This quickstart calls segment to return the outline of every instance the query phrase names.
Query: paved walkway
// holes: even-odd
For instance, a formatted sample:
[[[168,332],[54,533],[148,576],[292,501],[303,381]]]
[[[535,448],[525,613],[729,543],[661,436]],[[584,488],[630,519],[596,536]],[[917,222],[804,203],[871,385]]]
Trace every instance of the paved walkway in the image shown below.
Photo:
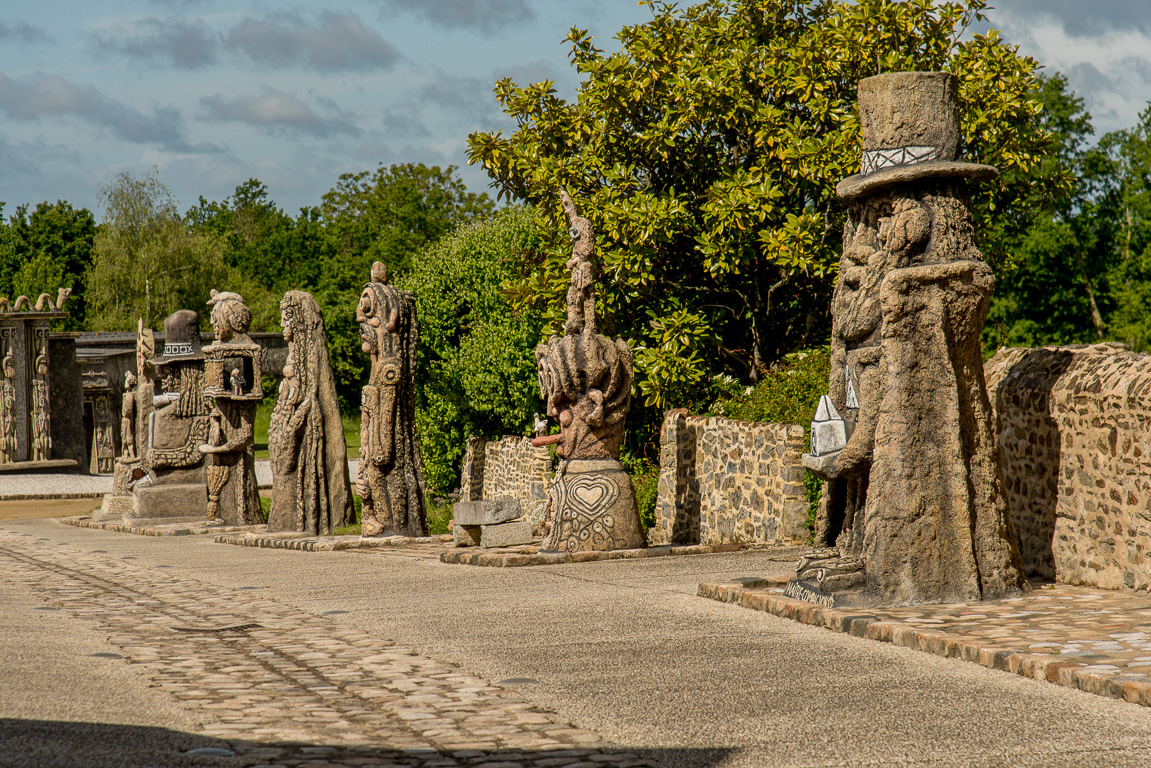
[[[68,527],[54,521],[10,521],[0,530],[0,765],[266,765],[588,765],[633,760],[667,766],[1067,766],[1151,766],[1151,711],[1135,705],[725,605],[696,596],[700,582],[732,582],[736,577],[784,575],[793,567],[794,553],[762,551],[514,568],[467,568],[382,550],[308,553],[216,545],[205,536],[147,537]],[[182,751],[219,744],[243,754],[233,759],[191,758]],[[53,751],[53,759],[19,762],[24,755]],[[110,754],[118,743],[121,759],[99,761],[90,753]],[[429,752],[404,752],[421,739]]]
[[[957,658],[1027,677],[1151,707],[1151,593],[1107,590],[1037,582],[1025,596],[992,601],[881,609],[824,608],[785,597],[780,587],[745,583],[701,584],[699,595],[869,639],[901,645],[944,657]]]

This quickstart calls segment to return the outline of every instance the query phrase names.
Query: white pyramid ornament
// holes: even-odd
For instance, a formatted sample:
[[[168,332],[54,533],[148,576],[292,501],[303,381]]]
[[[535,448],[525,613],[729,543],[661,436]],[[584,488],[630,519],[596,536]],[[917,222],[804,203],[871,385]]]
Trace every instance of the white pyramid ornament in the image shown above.
[[[810,452],[813,457],[818,457],[836,453],[846,446],[847,436],[846,425],[829,396],[824,394],[820,399],[811,428],[811,447]]]

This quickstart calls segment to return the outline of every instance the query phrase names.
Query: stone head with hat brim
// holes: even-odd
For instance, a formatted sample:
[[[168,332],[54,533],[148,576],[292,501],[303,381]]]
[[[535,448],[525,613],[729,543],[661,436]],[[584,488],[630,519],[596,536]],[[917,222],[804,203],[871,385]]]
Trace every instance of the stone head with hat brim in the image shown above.
[[[960,159],[961,140],[959,82],[954,74],[939,72],[900,72],[883,74],[861,80],[858,86],[858,104],[862,149],[861,172],[840,181],[836,188],[837,195],[850,200],[878,193],[901,183],[955,179],[989,179],[999,174],[993,166],[965,162]]]
[[[155,366],[176,362],[203,360],[199,330],[199,314],[192,310],[183,309],[171,314],[164,320],[165,340],[162,354],[152,359],[151,364]]]

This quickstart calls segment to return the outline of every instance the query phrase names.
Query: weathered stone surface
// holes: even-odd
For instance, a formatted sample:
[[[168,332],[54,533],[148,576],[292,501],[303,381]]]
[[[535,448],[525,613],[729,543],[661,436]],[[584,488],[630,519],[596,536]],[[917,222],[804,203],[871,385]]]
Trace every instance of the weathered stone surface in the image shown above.
[[[1151,589],[1151,514],[1147,513],[1151,492],[1151,445],[1151,355],[1134,353],[1117,344],[1001,350],[984,365],[1000,426],[998,441],[1012,526],[1019,534],[1024,566],[1029,572],[1065,583],[1111,588]]]
[[[626,414],[630,406],[633,355],[630,346],[623,340],[612,341],[596,333],[595,298],[592,262],[594,237],[589,220],[579,214],[567,193],[560,189],[560,198],[571,227],[573,254],[567,265],[571,273],[564,337],[553,337],[535,350],[540,387],[548,416],[557,419],[562,432],[555,436],[538,436],[532,443],[539,448],[554,443],[561,460],[550,497],[545,549],[562,551],[607,550],[641,546],[643,541],[631,483],[618,462]]]
[[[715,417],[693,417],[681,409],[667,412],[661,431],[661,457],[654,525],[646,533],[649,545],[676,544],[779,543],[806,539],[807,503],[800,464],[805,431],[797,425],[744,422]]]
[[[384,264],[377,262],[372,266],[371,281],[363,291],[357,309],[363,351],[372,357],[369,384],[362,389],[361,457],[357,487],[363,502],[362,532],[364,536],[427,536],[424,472],[416,435],[414,379],[418,331],[415,299],[411,293],[386,284],[387,272]]]
[[[202,517],[208,497],[204,484],[200,481],[191,483],[173,483],[156,486],[135,486],[133,493],[135,500],[131,514],[131,518],[179,518]]]
[[[645,544],[636,509],[634,493],[630,478],[617,459],[592,459],[562,462],[556,474],[552,502],[554,509],[550,531],[543,541],[544,550],[574,552],[638,548]]]
[[[452,532],[453,536],[453,546],[458,547],[480,547],[481,533],[479,525],[466,525],[453,524]]]
[[[269,451],[273,475],[272,500],[268,523],[268,531],[298,531],[321,535],[354,521],[344,433],[330,362],[323,318],[317,303],[309,293],[289,290],[280,303],[281,322],[288,345],[288,357],[276,405],[271,415],[269,430]]]
[[[941,73],[896,73],[863,80],[859,88],[864,157],[862,172],[839,186],[849,205],[841,267],[833,297],[832,368],[828,393],[836,409],[854,429],[829,465],[816,531],[817,545],[838,547],[840,557],[863,562],[866,594],[883,603],[960,602],[1014,594],[1027,589],[1006,511],[991,409],[983,376],[980,336],[995,278],[974,244],[974,230],[955,143],[959,122],[956,77]],[[809,578],[801,562],[798,577]]]
[[[532,526],[530,520],[524,519],[479,526],[480,534],[479,546],[487,548],[505,547],[523,545],[532,543]]]
[[[519,436],[504,436],[494,440],[488,440],[482,437],[468,438],[461,474],[460,497],[462,501],[485,499],[518,499],[522,512],[531,518],[537,534],[541,534],[551,487],[554,462],[548,447],[533,447],[531,438]]]
[[[247,336],[251,315],[239,294],[212,290],[208,304],[212,306],[211,320],[216,341],[203,350],[206,359],[204,397],[212,401],[208,439],[198,448],[206,458],[207,510],[209,523],[231,525],[249,525],[263,522],[254,464],[254,416],[256,407],[262,397],[259,347]]]
[[[489,525],[506,522],[520,518],[523,514],[519,501],[515,499],[500,499],[496,500],[478,500],[457,502],[453,506],[453,517],[457,525]]]

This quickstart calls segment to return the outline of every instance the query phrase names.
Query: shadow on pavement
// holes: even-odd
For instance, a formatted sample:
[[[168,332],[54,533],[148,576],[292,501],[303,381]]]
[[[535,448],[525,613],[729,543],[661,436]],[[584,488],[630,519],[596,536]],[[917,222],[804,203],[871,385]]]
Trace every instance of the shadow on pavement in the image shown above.
[[[157,727],[78,722],[0,718],[0,768],[181,768],[219,766],[323,766],[327,768],[450,768],[454,766],[473,768],[562,768],[566,766],[692,768],[712,768],[722,763],[734,751],[729,749],[610,749],[524,750],[520,749],[439,751],[431,749],[400,750],[367,746],[333,746],[282,742],[226,741],[210,737]],[[236,752],[235,756],[187,753],[204,748]]]

